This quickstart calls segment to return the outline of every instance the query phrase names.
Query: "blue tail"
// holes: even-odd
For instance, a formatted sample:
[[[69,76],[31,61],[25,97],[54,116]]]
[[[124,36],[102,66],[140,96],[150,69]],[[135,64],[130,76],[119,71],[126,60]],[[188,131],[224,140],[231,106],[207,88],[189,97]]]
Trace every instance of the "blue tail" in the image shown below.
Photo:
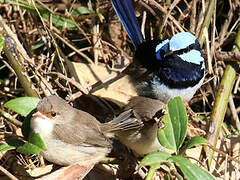
[[[137,20],[133,6],[131,2],[131,0],[111,0],[113,6],[121,22],[125,28],[131,40],[135,46],[136,47],[141,44],[144,40],[140,27]]]

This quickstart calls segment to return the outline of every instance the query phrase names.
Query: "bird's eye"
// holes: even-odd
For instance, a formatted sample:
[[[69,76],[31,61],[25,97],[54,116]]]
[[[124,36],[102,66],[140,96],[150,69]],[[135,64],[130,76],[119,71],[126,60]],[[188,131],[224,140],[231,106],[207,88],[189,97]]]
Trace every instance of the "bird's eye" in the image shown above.
[[[54,117],[56,117],[57,113],[55,112],[51,112],[51,116]]]
[[[189,49],[187,48],[183,50],[183,53],[188,53]]]

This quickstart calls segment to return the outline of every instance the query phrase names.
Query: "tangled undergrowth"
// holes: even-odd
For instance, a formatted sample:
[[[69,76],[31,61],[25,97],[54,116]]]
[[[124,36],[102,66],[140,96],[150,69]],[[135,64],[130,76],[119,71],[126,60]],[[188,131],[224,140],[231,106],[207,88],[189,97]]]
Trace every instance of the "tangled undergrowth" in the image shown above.
[[[23,96],[44,97],[52,94],[56,94],[73,102],[78,108],[87,109],[98,118],[102,119],[117,107],[103,99],[99,100],[99,97],[110,99],[119,106],[126,104],[130,97],[134,96],[136,93],[128,80],[121,76],[125,69],[133,60],[133,54],[134,48],[121,24],[118,19],[110,2],[106,0],[94,1],[65,1],[61,0],[55,1],[48,0],[36,1],[7,0],[0,3],[0,20],[1,34],[5,42],[0,59],[0,142],[3,143],[10,137],[22,136],[21,128],[23,117],[7,110],[3,105],[11,99]],[[240,53],[240,4],[238,0],[231,1],[221,0],[217,1],[181,0],[167,1],[147,0],[135,0],[134,4],[137,16],[146,39],[158,38],[166,39],[181,31],[189,31],[197,37],[202,46],[207,68],[204,84],[189,103],[192,110],[189,114],[188,137],[197,135],[206,137],[213,149],[195,150],[200,153],[193,152],[195,160],[199,163],[218,179],[224,178],[235,179],[239,176],[239,137],[240,123],[239,119],[240,107],[239,69]],[[44,161],[42,157],[34,155],[30,156],[21,154],[14,151],[1,152],[0,163],[1,179],[13,178],[25,179],[43,175],[55,170],[51,163]],[[143,168],[136,170],[136,158],[131,155],[131,162],[117,163],[102,163],[94,168],[105,172],[104,176],[96,171],[94,177],[114,178],[118,176],[124,179],[130,178],[132,179],[145,178],[149,168]],[[161,179],[167,171],[163,167],[156,175]],[[97,95],[90,100],[84,98],[88,93]],[[206,164],[211,159],[212,164]],[[120,168],[123,163],[126,168]],[[83,99],[78,103],[79,98]],[[99,107],[103,109],[99,112]]]

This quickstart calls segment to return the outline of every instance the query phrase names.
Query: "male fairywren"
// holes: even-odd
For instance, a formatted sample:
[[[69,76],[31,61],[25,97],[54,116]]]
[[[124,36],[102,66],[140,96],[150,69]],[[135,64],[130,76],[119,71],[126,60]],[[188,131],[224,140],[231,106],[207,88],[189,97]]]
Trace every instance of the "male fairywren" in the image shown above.
[[[131,0],[111,0],[113,6],[128,34],[131,40],[136,48],[135,57],[143,67],[147,69],[148,75],[143,78],[136,86],[138,95],[158,99],[165,103],[167,103],[172,97],[179,96],[186,102],[190,100],[198,89],[200,88],[204,80],[205,66],[204,60],[199,43],[195,36],[188,32],[181,32],[174,35],[171,39],[167,39],[163,41],[159,40],[151,40],[147,41],[143,38],[134,10]]]

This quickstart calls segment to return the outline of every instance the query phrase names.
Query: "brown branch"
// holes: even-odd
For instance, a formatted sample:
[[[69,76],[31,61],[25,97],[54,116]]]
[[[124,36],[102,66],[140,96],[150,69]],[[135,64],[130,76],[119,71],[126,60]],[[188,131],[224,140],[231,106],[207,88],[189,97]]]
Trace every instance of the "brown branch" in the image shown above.
[[[216,52],[215,53],[216,59],[219,61],[240,61],[240,52],[228,52],[218,51]]]
[[[22,126],[22,122],[19,121],[12,116],[8,113],[0,109],[0,115],[4,116],[8,121],[16,125],[17,126],[21,127]]]
[[[220,154],[224,157],[228,157],[229,160],[237,162],[239,164],[240,164],[240,160],[237,159],[231,156],[230,156],[224,152],[218,149],[212,145],[211,144],[207,144],[208,148],[209,147],[214,151]]]
[[[0,171],[7,175],[11,180],[18,180],[16,177],[11,174],[11,173],[1,166],[0,167]]]
[[[56,72],[50,72],[45,74],[52,75],[56,75],[56,76],[69,82],[69,83],[73,85],[77,88],[82,92],[85,94],[88,94],[89,93],[87,89],[85,88],[79,83],[72,79],[67,77],[60,73]]]
[[[5,23],[2,17],[0,15],[0,25],[4,30],[7,33],[3,35],[4,39],[4,45],[3,50],[5,54],[8,59],[9,64],[10,64],[17,76],[20,83],[24,89],[26,94],[29,96],[36,97],[38,97],[38,95],[35,89],[36,89],[31,81],[23,64],[24,61],[23,60],[18,54],[23,47],[18,44],[17,45],[15,39],[17,38],[13,36],[13,32],[11,30]],[[30,64],[32,64],[31,61]]]

